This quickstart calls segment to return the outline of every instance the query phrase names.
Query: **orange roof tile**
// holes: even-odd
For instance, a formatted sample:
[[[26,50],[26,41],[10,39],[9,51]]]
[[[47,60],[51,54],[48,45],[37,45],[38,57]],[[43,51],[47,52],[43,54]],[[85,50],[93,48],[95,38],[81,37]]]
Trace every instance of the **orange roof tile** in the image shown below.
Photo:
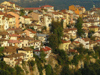
[[[31,29],[26,29],[29,31],[33,33],[37,33]]]
[[[41,6],[41,8],[48,7],[53,7],[55,6],[47,5],[43,5],[45,6]]]
[[[98,26],[91,26],[88,28],[98,28]]]
[[[38,7],[36,8],[24,8],[27,10],[38,10],[42,9]]]
[[[62,43],[68,43],[72,41],[70,41],[62,40],[61,39]]]
[[[43,52],[47,51],[52,50],[50,47],[46,46],[45,47],[40,49],[41,50],[33,50],[36,52],[45,51]]]

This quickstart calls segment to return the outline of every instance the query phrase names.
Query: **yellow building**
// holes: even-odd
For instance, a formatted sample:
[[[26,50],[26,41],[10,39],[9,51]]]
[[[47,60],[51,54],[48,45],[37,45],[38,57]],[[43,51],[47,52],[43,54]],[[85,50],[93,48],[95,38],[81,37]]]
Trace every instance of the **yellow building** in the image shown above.
[[[21,53],[17,54],[8,55],[4,57],[3,58],[3,59],[6,63],[7,64],[11,66],[11,67],[15,67],[15,65],[21,65],[22,63],[22,59],[23,59],[25,54]]]
[[[96,26],[91,26],[90,25],[89,30],[96,32],[97,32],[99,28]]]
[[[8,6],[14,8],[15,8],[15,3],[9,2],[10,1],[5,1],[1,3],[1,5]]]
[[[18,53],[24,53],[25,54],[24,61],[27,61],[32,59],[33,57],[33,49],[29,48],[30,47],[26,47],[22,49],[18,49]]]
[[[69,5],[69,10],[71,10],[75,12],[76,14],[80,15],[86,11],[86,9],[85,8],[78,5],[71,5],[70,7]]]
[[[69,49],[69,45],[71,42],[72,41],[68,41],[62,40],[62,43],[59,45],[59,49],[63,49],[64,51],[68,51]]]

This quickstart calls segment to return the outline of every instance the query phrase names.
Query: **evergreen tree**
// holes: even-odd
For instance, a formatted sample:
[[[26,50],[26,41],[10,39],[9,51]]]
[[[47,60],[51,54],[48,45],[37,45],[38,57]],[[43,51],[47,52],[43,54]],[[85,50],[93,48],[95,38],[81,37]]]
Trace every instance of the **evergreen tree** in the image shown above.
[[[82,29],[82,25],[83,21],[81,17],[79,17],[76,24],[75,25],[76,29],[77,27],[77,34],[80,38],[81,37],[84,35],[84,31]]]

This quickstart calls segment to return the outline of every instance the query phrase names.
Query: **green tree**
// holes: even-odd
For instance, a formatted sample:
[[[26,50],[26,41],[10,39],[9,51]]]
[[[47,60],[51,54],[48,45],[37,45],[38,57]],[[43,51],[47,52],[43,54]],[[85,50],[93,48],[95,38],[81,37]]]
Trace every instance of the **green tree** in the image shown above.
[[[34,46],[29,47],[34,50]]]
[[[94,33],[94,31],[90,30],[88,34],[88,37],[91,38],[92,38],[92,36]]]
[[[76,71],[74,75],[82,75],[81,71],[79,70],[77,71]]]
[[[28,14],[34,11],[30,10],[29,10]]]
[[[82,25],[83,21],[81,17],[79,17],[76,24],[75,25],[76,29],[77,27],[77,34],[80,38],[81,37],[84,35],[84,31],[82,29]]]
[[[46,30],[47,29],[45,25],[42,29],[42,30]]]
[[[32,69],[33,71],[33,66],[35,65],[35,61],[31,60],[28,61],[28,63],[31,71]]]
[[[37,66],[39,71],[40,75],[43,75],[42,71],[43,69],[41,58],[40,58],[36,55],[34,55]]]
[[[64,22],[62,18],[61,23],[62,28],[63,28],[63,24]]]
[[[45,55],[44,51],[41,51],[40,56],[41,61],[43,62],[47,61],[45,59],[46,53]]]
[[[61,43],[61,38],[63,35],[63,29],[61,23],[62,22],[58,22],[52,21],[52,25],[51,32],[54,33],[50,35],[49,39],[49,43],[50,47],[54,50],[53,51],[58,48],[60,43]]]
[[[73,74],[69,68],[68,65],[67,65],[63,67],[60,75],[73,75]]]
[[[68,59],[66,52],[64,50],[60,50],[58,48],[56,52],[58,55],[57,59],[59,64],[62,65],[66,64],[66,62]]]
[[[3,53],[4,47],[0,47],[0,57],[3,57],[5,55]]]
[[[23,75],[23,71],[22,68],[17,65],[15,66],[16,74],[17,75]]]
[[[22,8],[20,11],[20,16],[24,16],[25,12]]]
[[[57,35],[53,34],[51,34],[48,39],[49,39],[49,45],[53,50],[53,51],[59,47],[58,39]]]
[[[49,64],[45,66],[46,74],[47,75],[52,75],[53,73],[53,71],[51,65],[49,65]]]
[[[15,75],[16,73],[15,74],[15,70],[16,69],[12,68],[3,61],[0,61],[0,75]]]

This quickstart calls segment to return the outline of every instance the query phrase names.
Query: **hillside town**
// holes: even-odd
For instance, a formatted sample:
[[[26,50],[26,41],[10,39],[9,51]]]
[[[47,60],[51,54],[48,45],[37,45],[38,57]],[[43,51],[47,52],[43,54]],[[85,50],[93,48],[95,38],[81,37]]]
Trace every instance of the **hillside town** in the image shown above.
[[[0,60],[5,62],[5,63],[11,67],[15,67],[17,65],[21,66],[23,62],[27,62],[30,60],[36,61],[35,60],[37,59],[34,57],[39,56],[37,57],[41,58],[41,52],[43,52],[46,54],[45,59],[48,60],[52,54],[53,56],[54,54],[56,49],[63,50],[67,55],[69,60],[72,60],[76,58],[74,56],[77,54],[79,57],[82,53],[80,52],[83,52],[83,56],[85,52],[86,49],[88,51],[88,55],[90,53],[96,53],[95,49],[94,51],[95,46],[100,46],[100,8],[96,8],[94,4],[93,7],[91,10],[86,10],[86,8],[82,6],[78,5],[71,5],[70,4],[69,9],[57,10],[55,10],[54,6],[48,5],[44,5],[40,7],[22,8],[24,7],[19,6],[14,3],[7,1],[3,1],[5,2],[0,3],[0,47],[1,51],[0,56]],[[74,63],[69,64],[69,68],[72,69],[79,69],[84,67],[84,61],[79,59],[78,64],[76,67]],[[58,25],[55,24],[60,23],[61,23],[63,31],[62,29],[62,31],[63,35],[60,34],[61,29],[55,30]],[[96,57],[95,59],[92,55],[88,56],[91,57],[89,62],[95,63],[96,62]],[[59,38],[58,36],[61,36],[60,39],[61,41],[59,45],[59,47],[57,44],[56,46],[57,42],[56,38],[58,38]],[[56,37],[54,35],[54,37],[51,35],[58,33]],[[54,28],[52,26],[53,22],[55,25]],[[82,51],[80,51],[80,49],[84,49],[84,52]],[[80,26],[81,22],[82,19],[82,26]],[[98,60],[99,58],[99,57],[97,58]],[[50,38],[51,36],[51,40]]]

